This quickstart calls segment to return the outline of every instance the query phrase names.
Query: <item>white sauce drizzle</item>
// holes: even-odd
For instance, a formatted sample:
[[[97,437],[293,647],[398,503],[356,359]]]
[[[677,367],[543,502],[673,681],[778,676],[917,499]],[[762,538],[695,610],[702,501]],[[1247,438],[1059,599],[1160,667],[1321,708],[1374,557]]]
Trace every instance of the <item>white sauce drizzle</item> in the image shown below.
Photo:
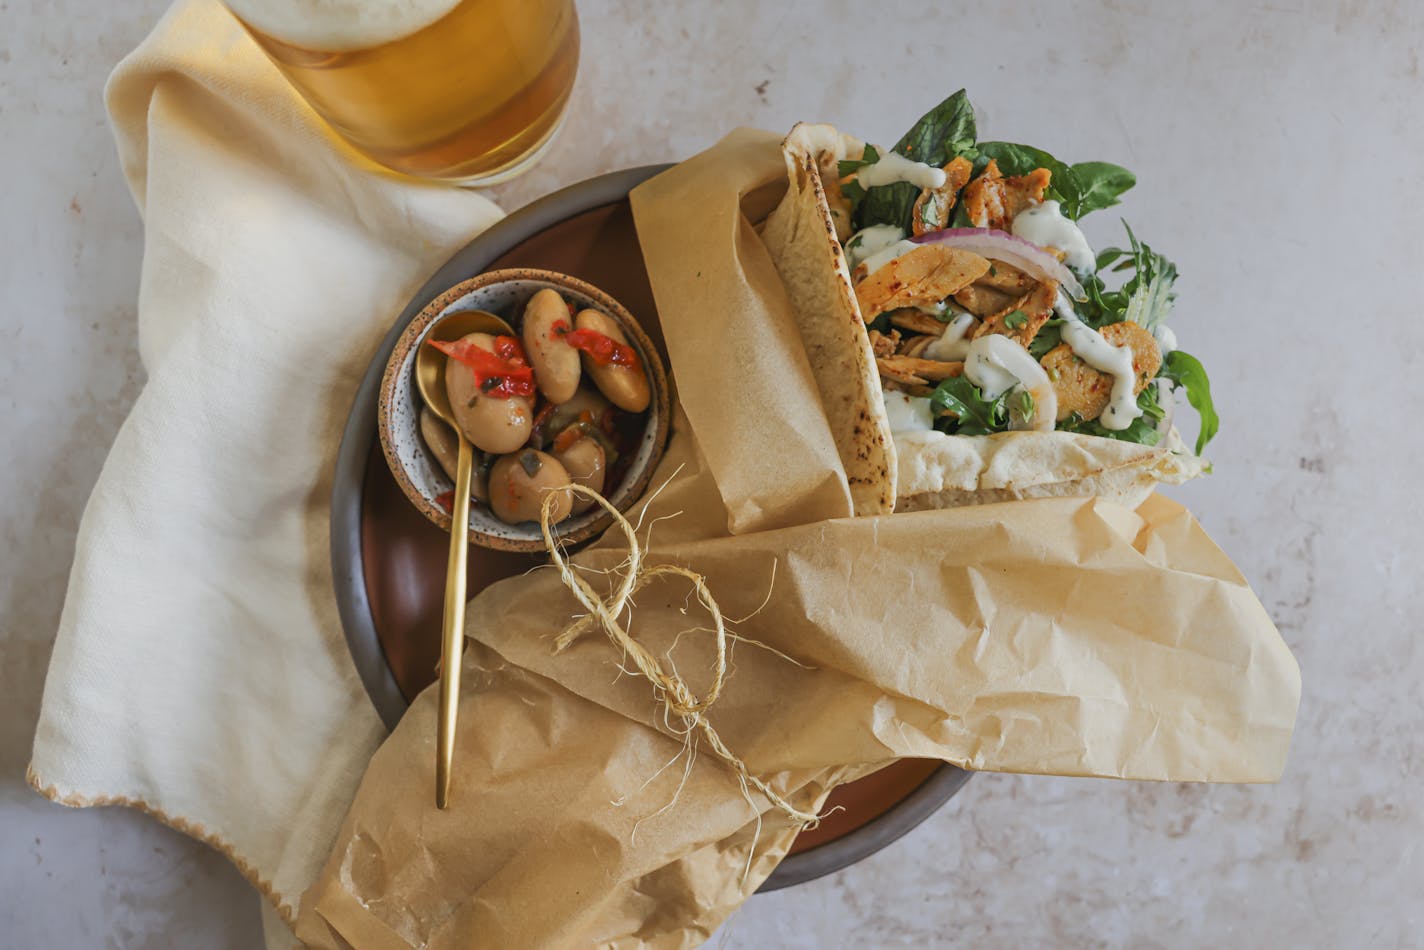
[[[1178,341],[1175,332],[1165,324],[1160,324],[1153,330],[1153,336],[1158,342],[1160,351],[1164,357],[1178,348]]]
[[[865,228],[855,234],[845,242],[845,252],[849,269],[853,270],[863,261],[880,251],[893,246],[905,238],[904,230],[894,225],[881,224]]]
[[[881,155],[877,162],[861,167],[856,174],[856,179],[863,187],[870,188],[901,182],[908,182],[920,188],[938,189],[944,186],[946,179],[945,170],[923,163],[913,161],[893,152],[879,150]]]
[[[863,262],[866,268],[867,277],[889,262],[922,246],[912,241],[902,239],[864,258]]]
[[[916,397],[897,390],[883,390],[887,416],[892,433],[916,431],[929,431],[933,429],[933,416],[930,399],[926,397]]]
[[[1091,272],[1097,264],[1094,252],[1076,223],[1062,215],[1059,201],[1047,200],[1019,212],[1014,218],[1011,226],[1012,234],[1042,247],[1053,247],[1065,252],[1065,262],[1073,269],[1080,272]]]
[[[965,362],[965,376],[983,391],[986,398],[995,399],[1012,389],[1026,390],[1032,398],[1034,407],[1030,419],[1021,419],[1016,408],[1011,410],[1011,428],[1028,428],[1038,431],[1051,431],[1055,428],[1057,413],[1056,393],[1043,367],[1015,340],[999,334],[988,334],[972,341]]]
[[[1114,431],[1124,430],[1143,414],[1136,401],[1136,376],[1133,366],[1133,354],[1130,347],[1112,345],[1098,332],[1079,320],[1066,296],[1060,292],[1054,309],[1064,321],[1061,330],[1062,339],[1079,358],[1095,369],[1113,376],[1114,381],[1109,403],[1098,419],[1104,428]]]
[[[950,362],[966,360],[971,342],[966,337],[978,323],[973,314],[964,311],[953,318],[947,325],[939,337],[928,344],[922,352],[922,356],[927,359]]]

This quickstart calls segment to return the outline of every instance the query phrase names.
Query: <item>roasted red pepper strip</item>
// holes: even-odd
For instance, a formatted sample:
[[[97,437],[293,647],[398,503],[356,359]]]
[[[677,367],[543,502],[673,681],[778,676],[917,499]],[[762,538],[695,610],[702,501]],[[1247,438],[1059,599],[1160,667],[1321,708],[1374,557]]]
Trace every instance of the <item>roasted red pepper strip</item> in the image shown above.
[[[495,398],[528,397],[535,393],[534,374],[517,339],[505,336],[495,338],[496,353],[493,353],[465,340],[447,341],[431,340],[427,342],[450,358],[461,362],[474,372],[477,386],[482,394]]]
[[[601,365],[611,364],[635,368],[639,366],[637,354],[630,346],[618,342],[606,335],[590,329],[577,329],[563,333],[563,339],[570,345],[586,353],[596,362]]]

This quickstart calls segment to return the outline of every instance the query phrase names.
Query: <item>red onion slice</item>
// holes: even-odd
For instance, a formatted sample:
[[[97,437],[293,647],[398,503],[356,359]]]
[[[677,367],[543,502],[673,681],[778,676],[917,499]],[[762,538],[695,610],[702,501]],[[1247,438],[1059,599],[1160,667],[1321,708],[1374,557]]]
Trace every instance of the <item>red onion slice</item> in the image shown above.
[[[1067,266],[1039,246],[1001,230],[982,228],[953,228],[928,233],[911,238],[912,242],[924,244],[935,243],[957,248],[1014,265],[1040,280],[1053,280],[1075,300],[1086,300],[1086,292]]]

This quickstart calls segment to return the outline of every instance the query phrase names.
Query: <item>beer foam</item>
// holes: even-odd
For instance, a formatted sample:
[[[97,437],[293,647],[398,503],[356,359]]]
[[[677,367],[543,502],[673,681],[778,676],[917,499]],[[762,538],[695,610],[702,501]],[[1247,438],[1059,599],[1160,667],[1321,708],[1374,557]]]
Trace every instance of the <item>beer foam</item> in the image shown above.
[[[462,0],[226,0],[234,13],[248,25],[279,41],[308,50],[339,51],[371,47],[407,36],[437,21],[459,4]]]

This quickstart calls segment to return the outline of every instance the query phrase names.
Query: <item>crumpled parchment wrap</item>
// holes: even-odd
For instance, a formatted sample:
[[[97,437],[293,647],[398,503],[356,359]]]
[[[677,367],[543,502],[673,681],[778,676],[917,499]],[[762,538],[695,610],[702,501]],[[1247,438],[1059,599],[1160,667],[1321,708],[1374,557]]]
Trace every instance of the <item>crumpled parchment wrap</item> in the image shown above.
[[[707,714],[734,754],[798,806],[816,808],[833,787],[903,757],[934,757],[971,769],[1176,781],[1270,782],[1283,771],[1301,687],[1296,663],[1244,578],[1183,507],[1155,495],[1135,511],[1095,498],[1054,498],[854,519],[847,483],[782,284],[755,227],[786,187],[778,135],[742,129],[636,190],[631,197],[682,408],[643,519],[649,564],[676,563],[702,573],[738,637],[725,690]],[[702,942],[764,880],[787,851],[798,829],[704,748],[692,756],[646,680],[622,670],[618,650],[595,628],[557,656],[550,646],[579,608],[552,569],[495,584],[472,602],[451,808],[433,806],[436,688],[425,691],[372,761],[322,877],[305,898],[298,933],[314,947],[689,947]],[[700,692],[711,680],[714,638],[685,582],[669,578],[639,592],[629,629]],[[594,571],[618,566],[624,541],[611,534],[573,560]]]

